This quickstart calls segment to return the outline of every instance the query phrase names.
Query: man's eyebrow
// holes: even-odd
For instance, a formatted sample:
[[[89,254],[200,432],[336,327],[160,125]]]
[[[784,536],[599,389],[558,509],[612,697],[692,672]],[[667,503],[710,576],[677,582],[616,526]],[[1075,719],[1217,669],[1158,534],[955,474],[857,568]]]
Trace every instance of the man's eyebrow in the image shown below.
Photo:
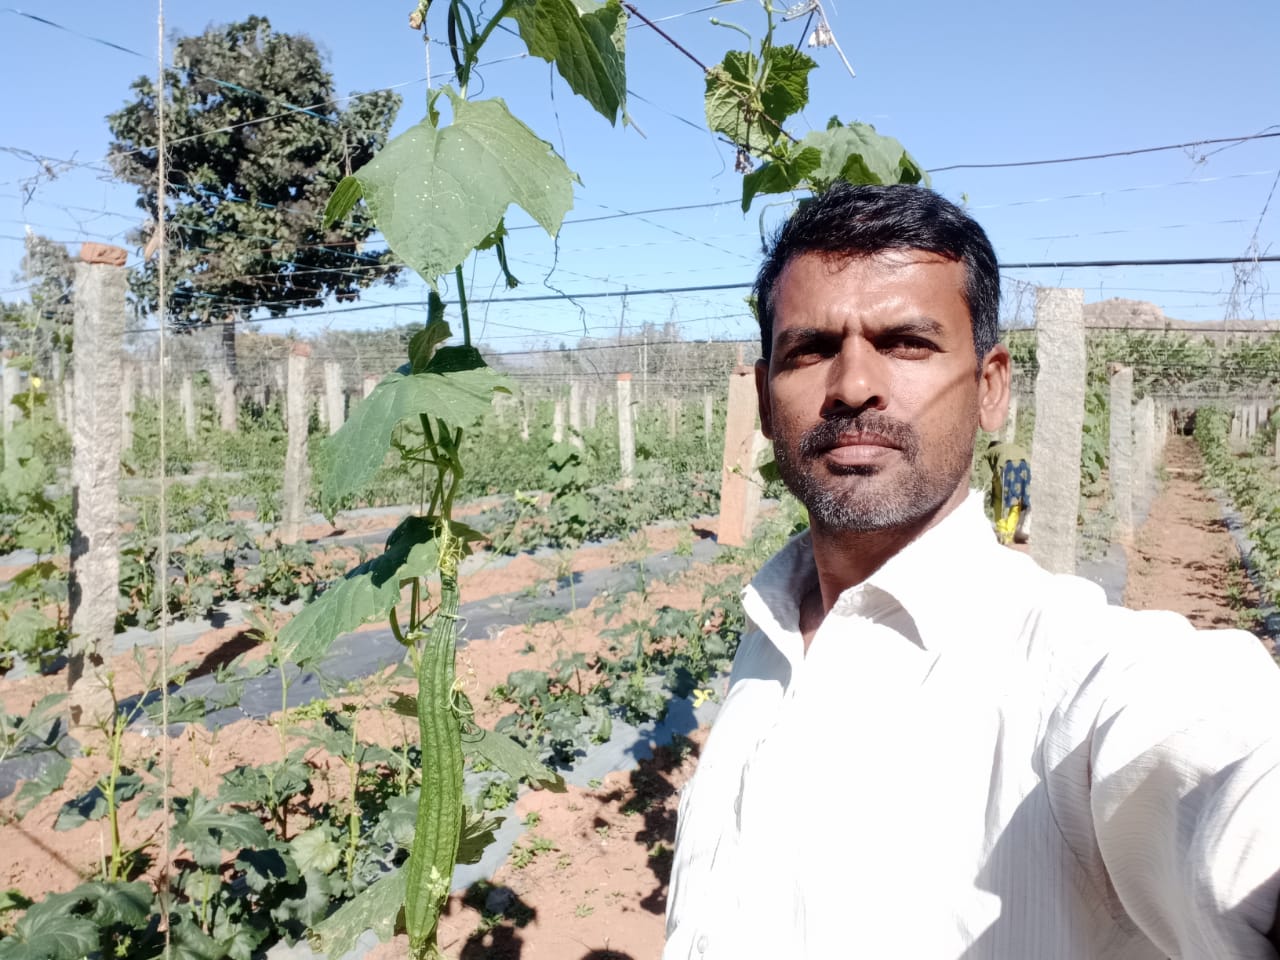
[[[786,349],[801,344],[806,344],[825,337],[839,336],[830,331],[812,327],[797,327],[786,329],[778,333],[775,344],[775,349]]]
[[[919,335],[940,336],[945,333],[945,328],[942,323],[928,316],[920,316],[899,321],[889,324],[877,331],[878,335]]]

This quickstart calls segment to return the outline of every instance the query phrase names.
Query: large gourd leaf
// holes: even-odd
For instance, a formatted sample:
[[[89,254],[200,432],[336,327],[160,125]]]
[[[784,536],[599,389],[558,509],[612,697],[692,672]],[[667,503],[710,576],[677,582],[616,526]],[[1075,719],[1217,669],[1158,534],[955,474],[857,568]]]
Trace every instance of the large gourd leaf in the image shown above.
[[[446,87],[454,115],[448,127],[438,127],[434,110],[422,121],[394,139],[368,163],[338,185],[325,211],[326,224],[344,218],[361,195],[391,249],[433,286],[438,277],[454,269],[491,234],[511,203],[519,205],[550,234],[555,234],[572,203],[573,174],[551,146],[510,113],[502,99],[467,101]]]
[[[816,65],[812,59],[792,46],[768,47],[763,63],[765,70],[761,84],[757,87],[762,61],[753,52],[729,51],[722,62],[707,72],[704,105],[709,128],[754,153],[766,152],[782,135],[782,123],[806,105],[808,98],[808,74]]]
[[[794,150],[764,164],[743,178],[743,210],[747,212],[754,197],[763,194],[782,193],[804,188],[821,193],[839,179],[854,184],[928,183],[928,176],[897,139],[878,134],[872,126],[856,122],[845,125],[833,120],[828,129],[809,133]]]
[[[335,911],[322,921],[312,927],[309,936],[311,942],[330,957],[336,958],[344,956],[355,947],[356,940],[366,930],[371,930],[385,943],[394,933],[406,893],[407,875],[403,868],[398,868],[393,872],[389,873]]]
[[[284,626],[278,637],[283,657],[299,663],[309,662],[324,654],[336,637],[388,613],[400,597],[402,576],[422,575],[434,569],[437,562],[438,550],[432,522],[426,517],[408,516],[400,523],[388,538],[385,552],[350,571],[341,582],[325,591],[316,601],[306,606]]]
[[[879,135],[871,125],[854,122],[846,125],[834,125],[825,130],[811,131],[800,143],[801,148],[815,147],[822,152],[822,162],[810,178],[820,190],[836,180],[859,184],[927,183],[927,176],[896,138]]]
[[[518,0],[507,9],[508,15],[515,19],[530,54],[555,63],[557,70],[574,92],[583,97],[600,113],[615,123],[619,112],[625,114],[626,81],[625,76],[625,41],[627,18],[619,0],[609,0],[601,4],[588,0]]]
[[[474,354],[470,368],[454,369],[457,352],[466,348],[443,348],[436,352],[439,362],[421,373],[406,375],[405,371],[390,374],[359,404],[344,425],[327,441],[333,451],[331,465],[323,483],[323,496],[330,504],[363,488],[382,464],[391,445],[392,433],[401,421],[424,414],[457,427],[467,428],[479,420],[489,408],[494,390],[507,390],[504,378],[488,368]]]

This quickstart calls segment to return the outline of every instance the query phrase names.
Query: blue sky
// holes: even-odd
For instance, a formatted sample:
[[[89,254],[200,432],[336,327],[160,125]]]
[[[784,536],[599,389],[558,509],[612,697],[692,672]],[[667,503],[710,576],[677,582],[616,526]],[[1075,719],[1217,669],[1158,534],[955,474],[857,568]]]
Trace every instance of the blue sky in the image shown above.
[[[1280,62],[1271,49],[1280,33],[1280,7],[1270,0],[1145,3],[922,3],[863,5],[827,0],[832,29],[858,73],[852,79],[832,49],[816,50],[809,109],[787,125],[798,136],[834,114],[871,123],[901,140],[925,167],[1046,160],[1280,131]],[[760,257],[760,204],[744,217],[731,150],[704,130],[701,70],[635,19],[628,40],[629,108],[639,128],[612,127],[555,80],[547,64],[521,56],[519,40],[497,33],[472,95],[504,97],[515,113],[562,151],[583,182],[560,238],[558,266],[544,285],[556,251],[535,228],[516,231],[510,249],[513,271],[525,282],[513,296],[650,289],[747,282]],[[1080,162],[937,172],[933,187],[967,205],[989,232],[1002,262],[1215,257],[1280,253],[1280,195],[1262,213],[1280,172],[1280,137]],[[141,0],[111,5],[69,0],[25,9],[84,34],[134,50],[135,56],[0,8],[0,147],[79,163],[49,178],[30,156],[0,149],[0,297],[22,299],[17,270],[24,226],[71,244],[87,238],[120,242],[138,218],[132,189],[111,182],[102,160],[109,140],[103,117],[126,102],[133,78],[155,72],[157,7]],[[397,131],[421,119],[425,93],[422,38],[405,26],[411,1],[206,3],[167,0],[168,31],[185,35],[254,13],[267,15],[277,31],[306,32],[326,51],[339,95],[394,85],[405,96]],[[520,350],[672,319],[689,338],[749,337],[754,332],[738,291],[585,299],[578,302],[510,302],[477,309],[480,338],[500,350]],[[1007,270],[1011,305],[1025,283],[1083,287],[1087,302],[1118,296],[1152,301],[1174,318],[1222,321],[1236,277],[1228,265]],[[698,0],[650,0],[639,7],[706,64],[746,39],[708,21],[714,14],[758,33],[764,21],[757,0],[712,5]],[[373,327],[421,319],[419,306],[390,307],[347,314],[305,311],[263,329]],[[1243,319],[1280,316],[1280,264],[1259,264],[1239,293]],[[363,304],[421,301],[423,286],[413,278],[396,288],[374,287]],[[493,288],[495,273],[486,259],[475,267],[470,294],[482,298]],[[692,208],[578,223],[585,218],[667,207]],[[779,40],[803,43],[801,20],[780,27]],[[449,60],[444,47],[431,46],[437,85]]]

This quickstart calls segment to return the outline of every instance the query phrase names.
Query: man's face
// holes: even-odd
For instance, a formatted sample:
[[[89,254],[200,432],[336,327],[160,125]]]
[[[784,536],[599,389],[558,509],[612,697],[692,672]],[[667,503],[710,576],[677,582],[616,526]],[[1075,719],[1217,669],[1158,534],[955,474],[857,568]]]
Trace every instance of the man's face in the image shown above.
[[[831,531],[870,532],[929,523],[965,498],[977,426],[994,431],[1003,422],[1008,399],[1009,357],[1003,345],[991,350],[978,373],[969,311],[963,296],[966,277],[964,265],[923,251],[903,250],[850,260],[806,253],[788,262],[775,286],[771,360],[755,365],[763,433],[774,441],[775,457],[783,480],[809,510],[813,524]]]

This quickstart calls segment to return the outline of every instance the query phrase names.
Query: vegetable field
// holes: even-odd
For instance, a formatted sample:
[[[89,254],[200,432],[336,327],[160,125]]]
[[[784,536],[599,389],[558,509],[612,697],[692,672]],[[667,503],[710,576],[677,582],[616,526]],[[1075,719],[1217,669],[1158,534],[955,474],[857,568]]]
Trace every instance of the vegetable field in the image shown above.
[[[533,231],[554,247],[581,184],[563,154],[483,84],[483,55],[500,32],[608,125],[628,125],[628,23],[675,42],[630,2],[502,2],[490,10],[423,0],[409,19],[428,61],[421,120],[391,138],[399,94],[384,90],[339,108],[315,45],[254,18],[177,40],[170,65],[132,85],[133,101],[109,117],[112,175],[136,187],[148,220],[125,249],[86,242],[78,255],[33,234],[26,245],[32,303],[5,313],[0,486],[0,811],[8,856],[0,862],[0,959],[385,957],[641,959],[659,950],[679,787],[690,774],[745,626],[738,596],[745,581],[805,518],[757,460],[747,342],[683,340],[677,318],[553,348],[505,354],[483,343],[484,305],[519,286],[508,254]],[[1038,501],[1032,551],[1055,541],[1072,570],[1126,544],[1158,485],[1160,454],[1170,432],[1193,430],[1212,479],[1245,515],[1268,601],[1276,594],[1274,429],[1263,406],[1280,384],[1276,335],[1088,329],[1078,292],[1046,290],[1079,348],[1076,369],[1060,361],[1043,325],[1009,331],[1019,407],[1005,433],[1031,446],[1038,476],[1069,491]],[[725,23],[735,48],[702,69],[706,130],[732,147],[744,214],[761,198],[820,193],[836,182],[924,184],[927,173],[897,140],[840,117],[795,136],[817,62],[782,34],[801,15],[810,48],[835,45],[820,4],[782,13],[763,3],[751,30]],[[245,326],[346,300],[412,269],[426,294],[405,326],[266,336]],[[1056,450],[1042,427],[1062,421],[1068,442]],[[492,289],[477,293],[478,262],[495,271]],[[430,73],[431,54],[447,58],[447,83]],[[244,83],[216,79],[230,57]],[[985,483],[980,436],[972,483]],[[1049,403],[1065,383],[1080,402]]]

